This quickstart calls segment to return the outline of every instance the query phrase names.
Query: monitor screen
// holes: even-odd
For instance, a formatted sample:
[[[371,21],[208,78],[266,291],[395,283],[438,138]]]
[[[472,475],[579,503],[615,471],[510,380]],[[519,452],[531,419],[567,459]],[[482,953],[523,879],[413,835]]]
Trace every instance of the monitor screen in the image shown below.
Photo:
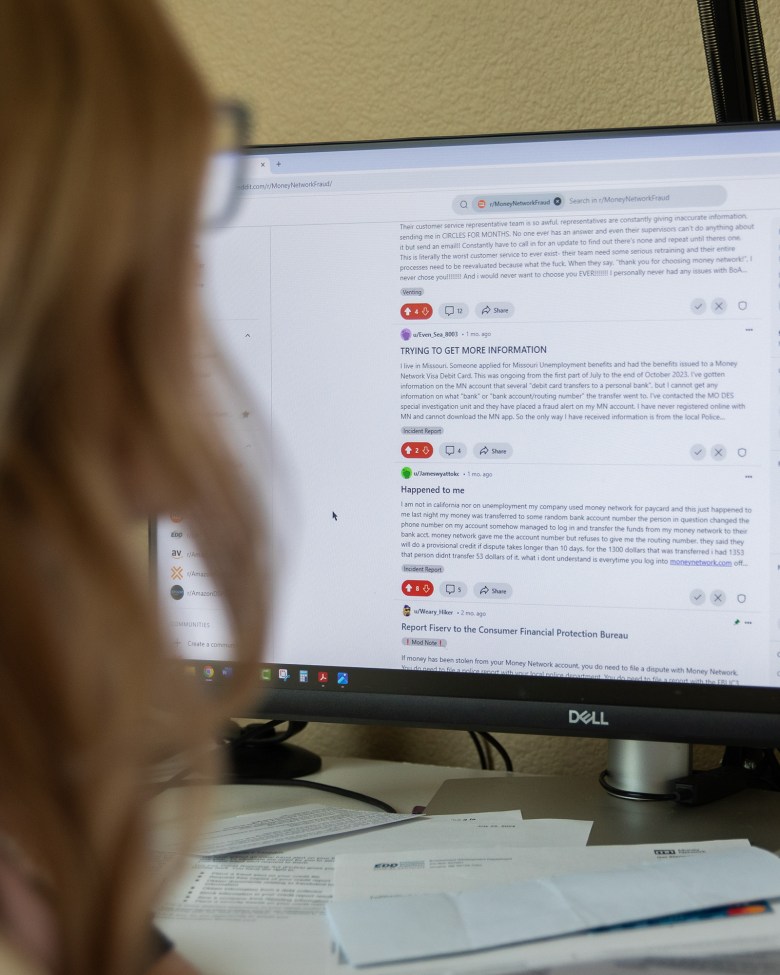
[[[760,126],[611,131],[251,149],[241,207],[230,227],[203,238],[204,300],[212,327],[239,379],[238,401],[227,418],[241,458],[260,457],[258,490],[267,493],[279,551],[272,632],[257,671],[258,713],[273,717],[762,745],[780,741],[780,496],[780,128]],[[187,524],[174,512],[154,526],[158,591],[179,651],[200,680],[216,684],[231,678],[231,637]]]

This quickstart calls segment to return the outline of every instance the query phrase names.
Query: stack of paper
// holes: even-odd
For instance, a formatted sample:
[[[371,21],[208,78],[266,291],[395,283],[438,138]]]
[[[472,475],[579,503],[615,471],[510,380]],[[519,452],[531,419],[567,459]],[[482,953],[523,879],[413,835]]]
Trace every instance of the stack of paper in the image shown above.
[[[511,975],[571,963],[599,962],[588,975],[622,975],[619,958],[647,959],[662,949],[676,959],[695,955],[699,972],[703,954],[763,950],[773,975],[780,967],[769,964],[780,949],[780,914],[770,911],[728,919],[713,917],[705,923],[669,924],[660,940],[657,927],[617,928],[598,934],[556,936],[693,906],[780,896],[780,876],[775,859],[738,840],[679,845],[586,848],[590,823],[523,819],[518,812],[407,818],[304,805],[266,815],[234,817],[216,824],[200,856],[191,857],[176,888],[159,908],[158,923],[204,975],[257,975],[259,951],[263,969],[293,975],[344,973],[346,962],[370,965],[370,975]],[[170,838],[158,847],[173,849]],[[735,973],[752,969],[724,968]]]

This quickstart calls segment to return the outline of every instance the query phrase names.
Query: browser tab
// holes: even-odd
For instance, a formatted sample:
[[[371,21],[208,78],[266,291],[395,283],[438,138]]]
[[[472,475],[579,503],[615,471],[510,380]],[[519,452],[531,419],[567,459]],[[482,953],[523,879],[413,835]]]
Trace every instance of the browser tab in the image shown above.
[[[246,175],[249,178],[264,177],[270,176],[272,171],[270,159],[266,157],[254,156],[247,156],[247,164]]]

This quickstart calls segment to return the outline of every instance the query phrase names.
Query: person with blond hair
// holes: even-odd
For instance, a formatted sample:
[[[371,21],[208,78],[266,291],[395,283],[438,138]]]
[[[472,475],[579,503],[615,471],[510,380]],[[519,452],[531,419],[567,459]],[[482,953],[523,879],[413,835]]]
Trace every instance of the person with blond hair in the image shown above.
[[[0,9],[0,445],[0,971],[78,975],[125,975],[178,969],[174,953],[161,953],[150,919],[163,882],[150,854],[150,768],[162,757],[183,753],[192,763],[209,763],[208,741],[225,716],[240,712],[240,696],[206,700],[176,664],[128,528],[141,519],[170,511],[184,512],[224,598],[237,646],[236,688],[246,687],[262,640],[265,612],[261,519],[212,420],[193,359],[206,340],[197,308],[194,242],[199,230],[199,205],[215,124],[215,109],[168,24],[152,0],[3,0]]]

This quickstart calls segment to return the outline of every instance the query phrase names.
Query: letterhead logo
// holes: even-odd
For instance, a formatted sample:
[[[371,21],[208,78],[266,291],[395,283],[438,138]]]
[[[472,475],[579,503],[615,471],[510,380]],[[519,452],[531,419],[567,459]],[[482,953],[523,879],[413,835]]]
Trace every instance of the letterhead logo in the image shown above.
[[[579,711],[575,709],[570,709],[568,713],[568,724],[580,724],[608,727],[609,723],[605,718],[604,711]]]

